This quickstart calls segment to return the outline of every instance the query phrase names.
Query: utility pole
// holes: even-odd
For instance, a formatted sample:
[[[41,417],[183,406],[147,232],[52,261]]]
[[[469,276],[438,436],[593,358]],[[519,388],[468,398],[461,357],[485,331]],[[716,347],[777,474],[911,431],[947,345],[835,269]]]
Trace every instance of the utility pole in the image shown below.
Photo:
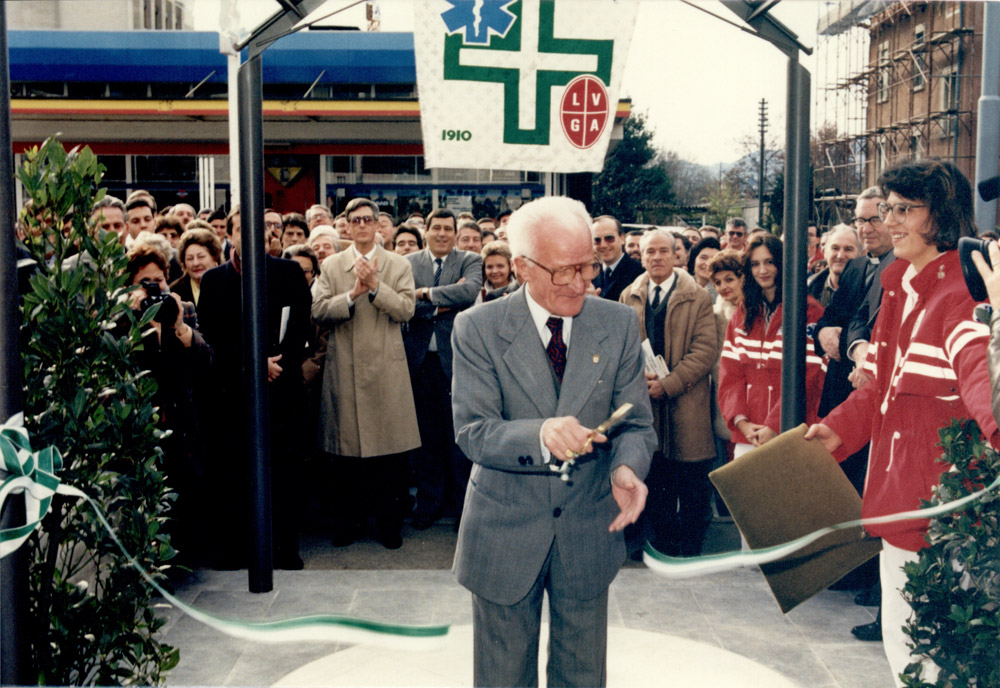
[[[758,214],[757,225],[762,227],[765,187],[766,172],[765,151],[765,134],[768,128],[767,111],[767,104],[766,99],[761,98],[759,105],[759,127],[760,139],[759,162],[758,203]]]

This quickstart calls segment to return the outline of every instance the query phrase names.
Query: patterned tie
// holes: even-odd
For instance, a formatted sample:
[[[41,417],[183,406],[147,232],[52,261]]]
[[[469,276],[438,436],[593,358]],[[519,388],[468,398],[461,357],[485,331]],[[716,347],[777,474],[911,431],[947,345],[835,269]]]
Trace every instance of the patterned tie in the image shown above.
[[[549,317],[546,324],[552,334],[552,336],[546,350],[549,359],[558,380],[561,384],[566,363],[566,346],[563,340],[562,333],[563,319],[558,317]]]
[[[660,304],[661,296],[662,289],[660,285],[657,285],[654,290],[654,298],[651,306],[652,310],[656,310]]]
[[[433,286],[435,287],[439,286],[441,275],[443,260],[442,258],[436,258],[435,261],[436,266],[434,276],[433,282]]]

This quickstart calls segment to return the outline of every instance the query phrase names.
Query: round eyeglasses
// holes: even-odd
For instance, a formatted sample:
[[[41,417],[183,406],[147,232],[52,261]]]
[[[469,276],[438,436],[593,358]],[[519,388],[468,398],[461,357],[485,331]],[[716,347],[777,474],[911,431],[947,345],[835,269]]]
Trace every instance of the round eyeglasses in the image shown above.
[[[600,264],[596,261],[574,265],[555,268],[550,268],[529,257],[525,256],[525,259],[530,261],[550,274],[550,278],[554,286],[565,286],[571,284],[578,271],[585,282],[589,282],[596,278],[600,271]]]
[[[900,203],[890,204],[883,202],[878,204],[878,212],[881,220],[884,222],[891,212],[893,218],[896,223],[902,223],[906,221],[909,210],[916,208],[924,208],[929,206],[921,204],[912,204]]]

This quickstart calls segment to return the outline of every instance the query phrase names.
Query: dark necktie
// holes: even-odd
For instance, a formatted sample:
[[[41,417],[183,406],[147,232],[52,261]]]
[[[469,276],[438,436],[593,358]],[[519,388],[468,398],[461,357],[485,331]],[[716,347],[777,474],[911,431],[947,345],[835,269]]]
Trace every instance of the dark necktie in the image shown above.
[[[660,285],[656,285],[654,292],[654,298],[651,307],[654,312],[660,305],[662,289]]]
[[[546,324],[551,332],[552,336],[546,350],[550,362],[558,380],[561,384],[566,363],[566,346],[563,340],[562,333],[563,319],[556,317],[549,317]]]
[[[611,268],[606,268],[604,272],[604,280],[605,284],[609,283],[611,279],[611,276],[612,272]]]
[[[443,260],[442,258],[436,258],[435,261],[436,266],[434,274],[433,285],[435,287],[439,286],[441,275]]]

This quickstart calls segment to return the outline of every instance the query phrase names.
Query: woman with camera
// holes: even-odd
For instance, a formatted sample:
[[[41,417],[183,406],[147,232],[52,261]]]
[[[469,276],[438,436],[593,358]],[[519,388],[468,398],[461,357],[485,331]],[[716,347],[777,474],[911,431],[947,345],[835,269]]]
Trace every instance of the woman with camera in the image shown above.
[[[896,260],[882,273],[883,296],[864,367],[874,377],[805,434],[806,439],[817,439],[841,461],[871,440],[868,474],[863,496],[862,517],[876,517],[917,509],[922,500],[929,500],[947,464],[937,460],[941,454],[938,431],[956,419],[974,419],[994,447],[1000,447],[1000,432],[990,410],[990,386],[985,353],[989,328],[973,320],[974,303],[965,285],[956,245],[960,237],[974,235],[971,184],[952,163],[933,160],[906,162],[885,171],[878,182],[887,196],[877,211],[890,233]],[[928,521],[905,521],[867,526],[868,533],[883,539],[880,564],[884,650],[897,681],[911,658],[903,629],[912,611],[900,592],[907,580],[903,565],[918,560],[917,552],[925,546]],[[923,680],[935,682],[938,670],[932,661],[924,660]]]
[[[194,392],[200,382],[207,379],[213,352],[198,331],[195,306],[170,291],[167,285],[167,260],[153,245],[138,242],[128,254],[127,272],[131,284],[138,287],[128,295],[137,320],[149,309],[158,305],[159,309],[142,335],[143,345],[139,362],[140,367],[151,372],[158,385],[155,402],[159,409],[161,427],[174,431],[163,442],[168,480],[178,495],[173,514],[177,524],[173,543],[183,556],[199,549],[197,508],[206,501],[199,498],[199,492],[203,490],[204,452]]]

